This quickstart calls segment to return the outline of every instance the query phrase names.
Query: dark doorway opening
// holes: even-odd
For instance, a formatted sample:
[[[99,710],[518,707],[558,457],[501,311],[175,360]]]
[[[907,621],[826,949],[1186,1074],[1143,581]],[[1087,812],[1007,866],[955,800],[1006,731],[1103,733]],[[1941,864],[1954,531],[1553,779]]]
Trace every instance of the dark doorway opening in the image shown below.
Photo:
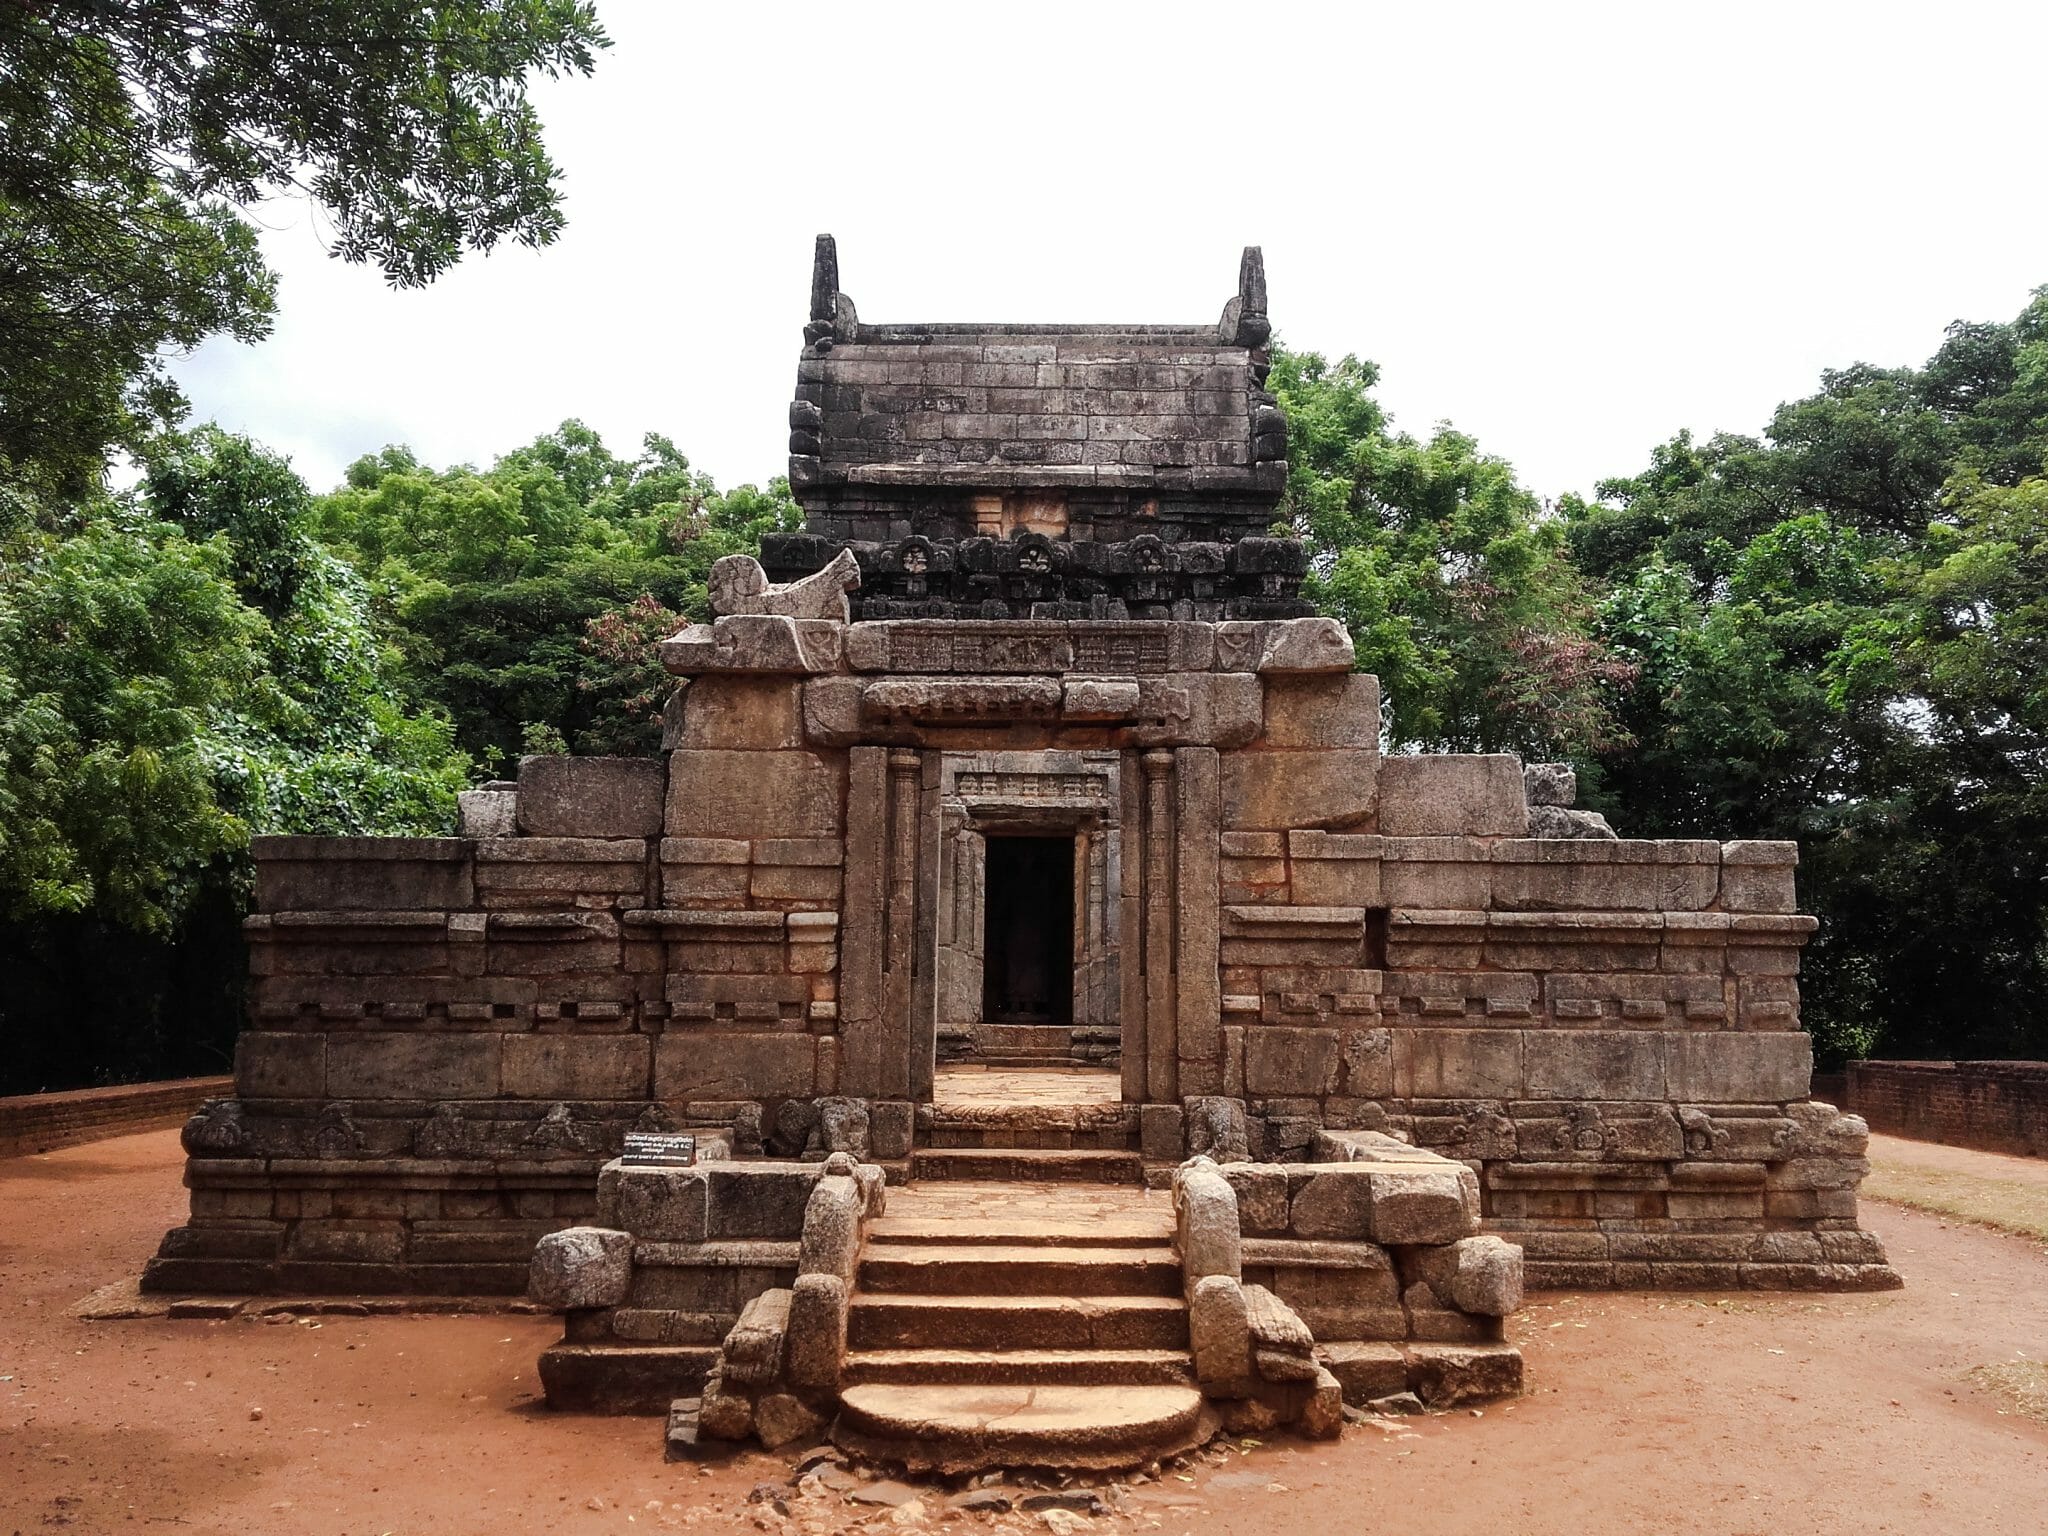
[[[1063,1025],[1071,1023],[1074,976],[1073,930],[1075,839],[990,835],[986,844],[983,1018],[992,1022]]]

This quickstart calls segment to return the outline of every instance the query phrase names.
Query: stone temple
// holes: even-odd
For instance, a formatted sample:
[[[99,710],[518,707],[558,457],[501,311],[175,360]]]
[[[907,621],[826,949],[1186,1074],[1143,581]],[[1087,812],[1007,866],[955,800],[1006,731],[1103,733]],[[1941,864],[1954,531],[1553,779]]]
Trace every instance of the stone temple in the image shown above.
[[[1383,756],[1377,679],[1357,672],[1347,632],[1303,602],[1304,547],[1271,531],[1286,483],[1286,419],[1265,385],[1270,324],[1257,249],[1217,323],[1179,326],[868,324],[840,290],[833,242],[821,236],[790,421],[790,480],[808,525],[713,570],[713,616],[661,645],[677,684],[659,760],[527,758],[516,781],[467,794],[457,838],[259,838],[250,1002],[232,1098],[187,1126],[191,1220],[167,1235],[144,1283],[166,1290],[538,1295],[567,1318],[541,1369],[557,1406],[678,1412],[671,1438],[788,1440],[829,1424],[844,1444],[912,1466],[1116,1465],[1194,1442],[1216,1425],[1334,1430],[1341,1405],[1412,1391],[1435,1403],[1518,1389],[1522,1364],[1503,1327],[1525,1284],[1551,1287],[1875,1289],[1899,1283],[1857,1217],[1864,1125],[1812,1099],[1796,973],[1815,919],[1796,913],[1792,843],[1622,840],[1572,803],[1570,772],[1496,755]],[[618,1154],[630,1131],[694,1133],[695,1161],[650,1167]]]

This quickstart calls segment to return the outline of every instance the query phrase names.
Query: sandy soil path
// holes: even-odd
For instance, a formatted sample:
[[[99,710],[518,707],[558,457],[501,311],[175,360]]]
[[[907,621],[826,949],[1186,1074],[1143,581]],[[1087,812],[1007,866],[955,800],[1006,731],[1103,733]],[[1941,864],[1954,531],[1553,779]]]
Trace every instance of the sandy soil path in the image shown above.
[[[1217,1536],[1236,1532],[1571,1533],[2024,1533],[2048,1530],[2048,1428],[2010,1413],[1966,1376],[1973,1366],[2048,1353],[2048,1247],[1901,1207],[1872,1204],[1867,1215],[1909,1282],[1904,1292],[1861,1297],[1542,1295],[1514,1323],[1529,1360],[1533,1392],[1519,1404],[1418,1420],[1396,1433],[1354,1427],[1334,1446],[1278,1443],[1134,1493],[1129,1514],[1090,1527]],[[555,1331],[550,1319],[517,1316],[325,1318],[319,1325],[248,1320],[81,1322],[66,1310],[89,1291],[132,1274],[183,1209],[176,1135],[164,1131],[0,1163],[0,1533],[160,1531],[325,1536],[754,1530],[747,1490],[785,1475],[785,1460],[753,1455],[708,1472],[662,1464],[654,1420],[556,1417],[538,1405],[533,1359]],[[888,1511],[844,1515],[890,1529]],[[945,1525],[975,1530],[979,1517],[953,1515]]]

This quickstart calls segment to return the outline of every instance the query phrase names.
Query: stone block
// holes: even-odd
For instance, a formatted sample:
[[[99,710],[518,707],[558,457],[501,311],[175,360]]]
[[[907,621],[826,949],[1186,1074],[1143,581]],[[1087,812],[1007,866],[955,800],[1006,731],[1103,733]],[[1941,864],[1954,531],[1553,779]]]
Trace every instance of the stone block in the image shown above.
[[[1268,1097],[1317,1097],[1336,1089],[1340,1055],[1340,1032],[1330,1028],[1297,1028],[1263,1025],[1246,1030],[1244,1042],[1245,1089],[1248,1095]]]
[[[465,838],[493,838],[514,836],[518,832],[516,791],[482,788],[457,792],[457,826],[459,835]]]
[[[1523,1032],[1518,1030],[1403,1027],[1392,1030],[1393,1081],[1395,1097],[1438,1099],[1514,1099],[1523,1097]]]
[[[1343,1414],[1344,1398],[1342,1384],[1333,1372],[1319,1364],[1313,1375],[1309,1391],[1298,1421],[1298,1428],[1305,1437],[1314,1440],[1334,1440],[1340,1438],[1344,1421]]]
[[[656,1042],[654,1064],[654,1096],[667,1101],[761,1099],[810,1096],[816,1091],[816,1042],[810,1035],[788,1032],[741,1034],[702,1034],[694,1031],[666,1034]]]
[[[1390,908],[1480,912],[1491,906],[1492,867],[1488,845],[1475,839],[1460,837],[1427,837],[1405,838],[1388,836],[1382,840],[1381,903]]]
[[[1523,1038],[1524,1089],[1529,1097],[1571,1100],[1662,1100],[1665,1096],[1665,1046],[1675,1036],[1660,1032],[1562,1029],[1528,1031]]]
[[[1332,677],[1279,676],[1268,680],[1265,699],[1264,738],[1267,746],[1278,748],[1361,748],[1377,750],[1380,731],[1380,696],[1377,676],[1357,673]]]
[[[852,1177],[823,1177],[808,1196],[803,1220],[799,1265],[800,1273],[828,1273],[851,1285],[859,1260],[865,1200]]]
[[[1249,1155],[1246,1113],[1242,1099],[1234,1096],[1190,1096],[1184,1103],[1184,1122],[1188,1157],[1207,1156],[1220,1164],[1246,1161]]]
[[[1259,677],[1247,674],[1223,673],[1177,673],[1139,679],[1138,719],[1128,733],[1134,747],[1205,745],[1225,749],[1245,746],[1256,740],[1262,727],[1263,691]]]
[[[1362,1165],[1334,1165],[1315,1169],[1292,1194],[1289,1230],[1299,1238],[1359,1241],[1373,1239],[1375,1191],[1371,1173]]]
[[[858,744],[863,734],[861,703],[863,686],[859,679],[850,677],[814,678],[803,686],[802,717],[804,736],[811,745],[823,747],[846,747]]]
[[[1398,1164],[1353,1165],[1368,1170],[1351,1176],[1370,1180],[1370,1237],[1384,1246],[1451,1243],[1478,1231],[1480,1203],[1476,1175],[1467,1167],[1447,1161],[1439,1165]]]
[[[908,1157],[911,1153],[915,1106],[907,1101],[870,1102],[869,1111],[870,1155],[877,1160],[892,1161]]]
[[[676,746],[683,749],[724,749],[769,750],[802,747],[805,735],[801,700],[803,685],[791,679],[710,675],[695,680],[686,694],[682,727]]]
[[[660,643],[657,648],[663,667],[675,675],[695,677],[713,673],[814,674],[836,671],[842,657],[846,626],[835,621],[764,614],[723,616],[710,624],[692,624]]]
[[[1576,772],[1569,763],[1526,763],[1522,774],[1527,805],[1557,808],[1571,807],[1575,803],[1577,783]]]
[[[520,760],[517,819],[520,831],[530,836],[613,839],[644,838],[659,835],[667,771],[660,759],[536,756]]]
[[[710,1165],[707,1169],[708,1236],[713,1240],[752,1239],[800,1241],[810,1192],[822,1176],[822,1164],[731,1163]]]
[[[377,1033],[332,1035],[327,1048],[327,1093],[341,1100],[436,1100],[497,1098],[501,1090],[501,1035],[469,1033]]]
[[[1235,1193],[1241,1232],[1257,1236],[1280,1236],[1289,1230],[1290,1206],[1287,1174],[1282,1167],[1271,1164],[1240,1162],[1222,1165],[1219,1172]]]
[[[1798,861],[1798,844],[1788,841],[1733,841],[1721,845],[1720,907],[1727,912],[1791,913],[1796,910],[1795,873]]]
[[[280,1031],[246,1030],[237,1039],[235,1049],[235,1090],[241,1099],[286,1098],[326,1098],[326,1038],[324,1034]]]
[[[1521,1394],[1523,1382],[1523,1360],[1518,1347],[1506,1344],[1415,1344],[1407,1346],[1410,1388],[1428,1407],[1444,1409],[1466,1401],[1483,1401]]]
[[[1248,1307],[1243,1289],[1236,1279],[1223,1275],[1212,1275],[1195,1282],[1189,1293],[1189,1336],[1198,1379],[1206,1386],[1241,1383],[1253,1377],[1253,1350]]]
[[[1338,1341],[1318,1345],[1316,1357],[1338,1382],[1344,1404],[1361,1409],[1371,1402],[1407,1391],[1407,1365],[1401,1349],[1391,1343],[1371,1341]]]
[[[1221,623],[1215,627],[1216,667],[1220,672],[1251,671],[1267,674],[1302,673],[1348,673],[1355,662],[1355,648],[1342,622],[1332,618],[1303,618],[1289,620]]]
[[[771,1451],[815,1438],[824,1429],[826,1421],[805,1402],[790,1393],[775,1392],[762,1395],[754,1406],[754,1432],[764,1449]]]
[[[602,1223],[627,1231],[639,1240],[693,1243],[705,1241],[708,1228],[707,1202],[708,1174],[705,1168],[626,1168],[616,1161],[606,1165],[599,1178],[598,1213]]]
[[[632,1236],[626,1232],[583,1225],[545,1234],[534,1246],[529,1267],[528,1296],[539,1305],[557,1311],[616,1307],[626,1301],[631,1281]]]
[[[787,1323],[785,1372],[790,1385],[800,1391],[821,1393],[838,1389],[841,1366],[845,1356],[849,1290],[848,1283],[834,1274],[800,1272],[793,1285]]]
[[[1170,1104],[1144,1104],[1139,1108],[1140,1140],[1141,1153],[1146,1162],[1177,1163],[1184,1157],[1183,1112],[1179,1106]]]
[[[1711,907],[1720,886],[1719,845],[1706,840],[1527,840],[1517,838],[1497,844],[1492,848],[1494,904],[1503,911],[1690,912]]]
[[[508,1098],[554,1100],[644,1100],[649,1096],[652,1041],[642,1035],[524,1034],[507,1036],[502,1047],[502,1093]]]
[[[753,1433],[753,1404],[750,1396],[726,1386],[720,1369],[712,1372],[705,1382],[699,1414],[699,1430],[702,1437],[713,1440],[736,1442],[746,1440]]]
[[[1528,825],[1520,762],[1510,754],[1433,754],[1389,757],[1379,765],[1379,831],[1389,836],[1524,836]]]
[[[1812,1068],[1812,1038],[1798,1029],[1763,1032],[1714,1031],[1673,1034],[1667,1038],[1667,1097],[1677,1101],[1706,1104],[1725,1103],[1760,1104],[1804,1099],[1810,1089]]]
[[[251,839],[259,912],[363,910],[418,911],[468,908],[474,901],[470,840],[459,838],[260,836]]]
[[[1176,1176],[1174,1190],[1177,1241],[1185,1280],[1191,1284],[1209,1276],[1225,1276],[1235,1280],[1241,1272],[1241,1233],[1234,1192],[1215,1167],[1199,1163],[1185,1168]]]
[[[1503,1318],[1519,1309],[1523,1295],[1522,1249],[1494,1235],[1463,1238],[1451,1245],[1452,1260],[1448,1299],[1463,1312]]]
[[[776,1286],[749,1300],[724,1342],[720,1366],[723,1382],[729,1387],[758,1388],[778,1383],[783,1379],[784,1351],[792,1292]]]
[[[729,839],[837,837],[841,831],[841,772],[824,758],[806,751],[754,752],[722,750],[683,750],[670,755],[670,785],[666,828],[671,837]]]
[[[1222,826],[1234,830],[1338,829],[1368,824],[1375,810],[1377,750],[1333,749],[1328,750],[1228,752],[1222,758],[1221,786]]]

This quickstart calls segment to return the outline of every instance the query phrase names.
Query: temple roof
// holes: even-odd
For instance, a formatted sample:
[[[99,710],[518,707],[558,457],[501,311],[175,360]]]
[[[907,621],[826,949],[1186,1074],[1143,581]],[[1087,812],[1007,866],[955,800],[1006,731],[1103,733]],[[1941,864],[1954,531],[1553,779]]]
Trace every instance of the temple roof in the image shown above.
[[[1203,325],[866,324],[838,287],[836,248],[830,236],[818,237],[811,313],[791,417],[791,485],[806,507],[821,511],[850,495],[866,501],[900,490],[925,500],[935,493],[1075,492],[1232,503],[1251,513],[1273,506],[1285,482],[1285,420],[1263,388],[1268,332],[1262,257],[1255,246],[1244,253],[1238,288],[1219,322]]]

